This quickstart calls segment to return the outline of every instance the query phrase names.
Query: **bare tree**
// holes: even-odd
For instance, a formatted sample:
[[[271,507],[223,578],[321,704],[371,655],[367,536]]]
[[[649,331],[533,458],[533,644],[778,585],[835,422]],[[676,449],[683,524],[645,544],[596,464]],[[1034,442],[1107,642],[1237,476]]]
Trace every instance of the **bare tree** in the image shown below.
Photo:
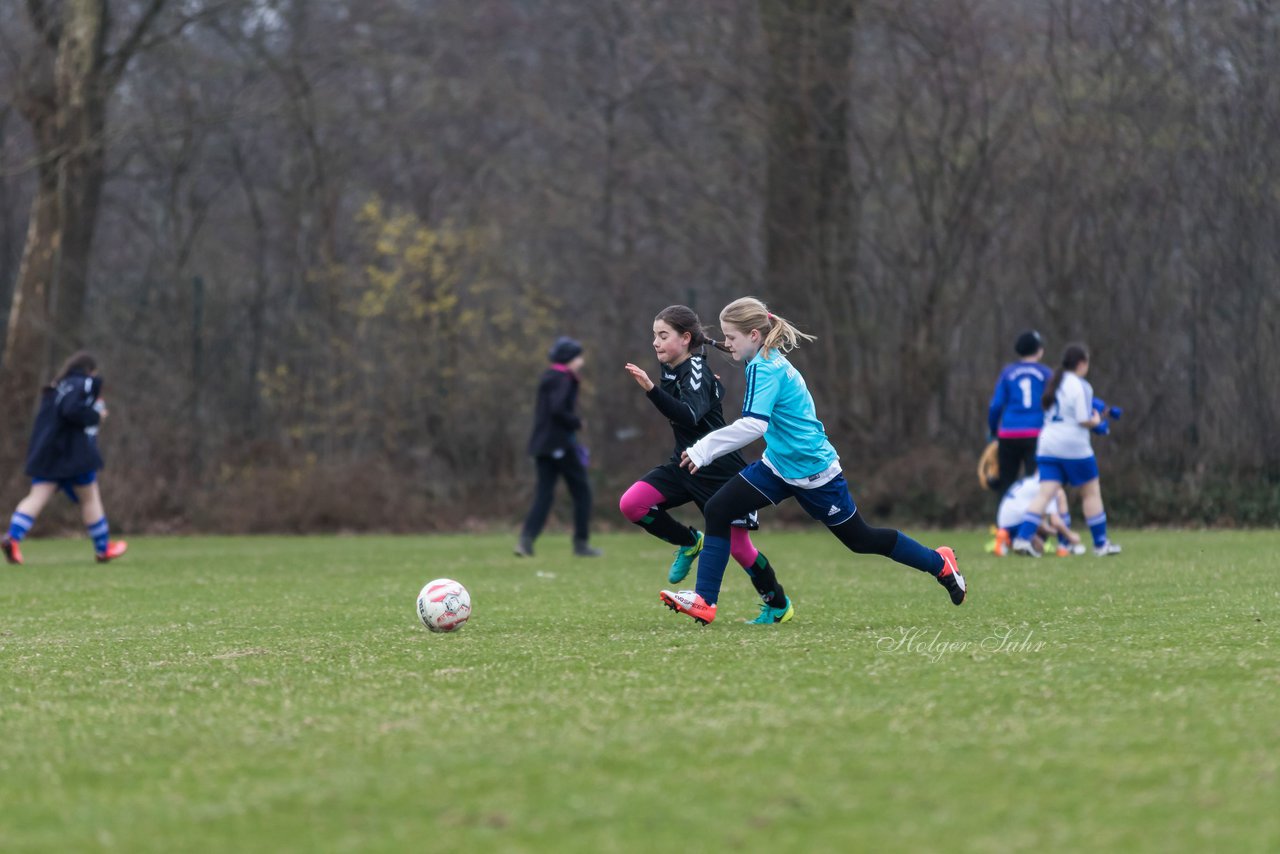
[[[493,518],[517,507],[528,481],[522,450],[533,380],[551,334],[568,331],[590,344],[583,394],[602,504],[666,446],[665,426],[616,366],[647,358],[652,314],[671,302],[691,303],[709,324],[726,300],[752,292],[820,338],[796,355],[869,509],[946,521],[984,517],[990,502],[970,481],[991,381],[1021,328],[1040,327],[1054,352],[1077,337],[1095,352],[1095,388],[1128,411],[1122,427],[1098,447],[1118,518],[1280,518],[1280,458],[1269,427],[1280,415],[1277,188],[1280,184],[1280,16],[1262,0],[1044,0],[840,0],[521,2],[506,0],[259,2],[255,0],[29,0],[0,6],[0,100],[0,293],[17,312],[0,383],[23,402],[61,350],[85,339],[107,359],[114,414],[103,435],[121,520],[243,530],[422,525],[472,512]],[[2,455],[21,452],[24,407],[9,406]],[[740,392],[741,372],[723,363],[730,412]]]
[[[8,319],[8,332],[0,368],[0,394],[12,401],[30,400],[41,377],[47,375],[56,359],[82,344],[81,322],[87,291],[89,261],[104,177],[108,103],[130,61],[151,31],[167,0],[148,0],[117,44],[112,42],[113,6],[106,0],[70,0],[57,4],[41,0],[26,0],[25,8],[35,36],[16,81],[15,102],[31,128],[36,145],[36,187],[22,259]],[[7,408],[6,427],[17,430],[25,423],[28,410],[20,405]]]

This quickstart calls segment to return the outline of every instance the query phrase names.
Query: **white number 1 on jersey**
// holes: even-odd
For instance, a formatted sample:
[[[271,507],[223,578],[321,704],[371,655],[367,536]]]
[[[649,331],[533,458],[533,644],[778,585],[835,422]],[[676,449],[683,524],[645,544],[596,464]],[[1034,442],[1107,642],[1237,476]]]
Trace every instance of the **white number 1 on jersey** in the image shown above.
[[[1032,409],[1032,381],[1028,378],[1024,377],[1017,383],[1022,392],[1023,402],[1023,409]]]

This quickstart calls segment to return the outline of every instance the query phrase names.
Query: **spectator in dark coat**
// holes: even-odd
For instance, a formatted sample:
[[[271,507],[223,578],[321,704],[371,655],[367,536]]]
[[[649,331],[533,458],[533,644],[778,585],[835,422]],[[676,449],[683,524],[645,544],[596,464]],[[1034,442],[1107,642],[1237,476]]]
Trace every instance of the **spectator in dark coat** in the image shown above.
[[[577,442],[576,434],[583,426],[577,411],[578,374],[584,363],[582,344],[572,338],[559,337],[548,353],[550,364],[539,380],[534,421],[527,452],[535,459],[537,482],[534,500],[525,520],[514,554],[525,557],[532,557],[534,542],[543,529],[552,505],[556,478],[563,477],[573,500],[574,508],[573,554],[585,557],[599,556],[601,552],[589,544],[589,524],[592,496],[587,474],[587,449]]]

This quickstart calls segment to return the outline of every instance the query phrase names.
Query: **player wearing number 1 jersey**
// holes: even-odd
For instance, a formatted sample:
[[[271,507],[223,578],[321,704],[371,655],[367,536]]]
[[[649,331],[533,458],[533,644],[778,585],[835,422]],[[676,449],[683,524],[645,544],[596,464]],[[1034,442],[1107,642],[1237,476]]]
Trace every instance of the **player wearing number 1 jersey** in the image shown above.
[[[1015,351],[1021,360],[1005,366],[997,382],[989,405],[988,424],[990,433],[998,442],[999,477],[988,486],[1002,496],[1019,477],[1035,474],[1037,441],[1044,422],[1044,411],[1041,405],[1041,397],[1052,371],[1040,361],[1045,351],[1038,331],[1027,331],[1020,335],[1015,344]],[[1026,474],[1019,474],[1023,467]]]

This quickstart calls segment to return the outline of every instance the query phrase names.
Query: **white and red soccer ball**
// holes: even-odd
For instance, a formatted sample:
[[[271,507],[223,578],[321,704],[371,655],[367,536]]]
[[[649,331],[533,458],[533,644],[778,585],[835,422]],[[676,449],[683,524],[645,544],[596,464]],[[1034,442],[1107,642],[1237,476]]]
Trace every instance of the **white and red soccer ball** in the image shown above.
[[[431,581],[422,588],[417,600],[417,612],[422,623],[430,631],[438,633],[448,633],[461,628],[469,619],[471,612],[470,596],[465,587],[452,579],[443,578]]]

